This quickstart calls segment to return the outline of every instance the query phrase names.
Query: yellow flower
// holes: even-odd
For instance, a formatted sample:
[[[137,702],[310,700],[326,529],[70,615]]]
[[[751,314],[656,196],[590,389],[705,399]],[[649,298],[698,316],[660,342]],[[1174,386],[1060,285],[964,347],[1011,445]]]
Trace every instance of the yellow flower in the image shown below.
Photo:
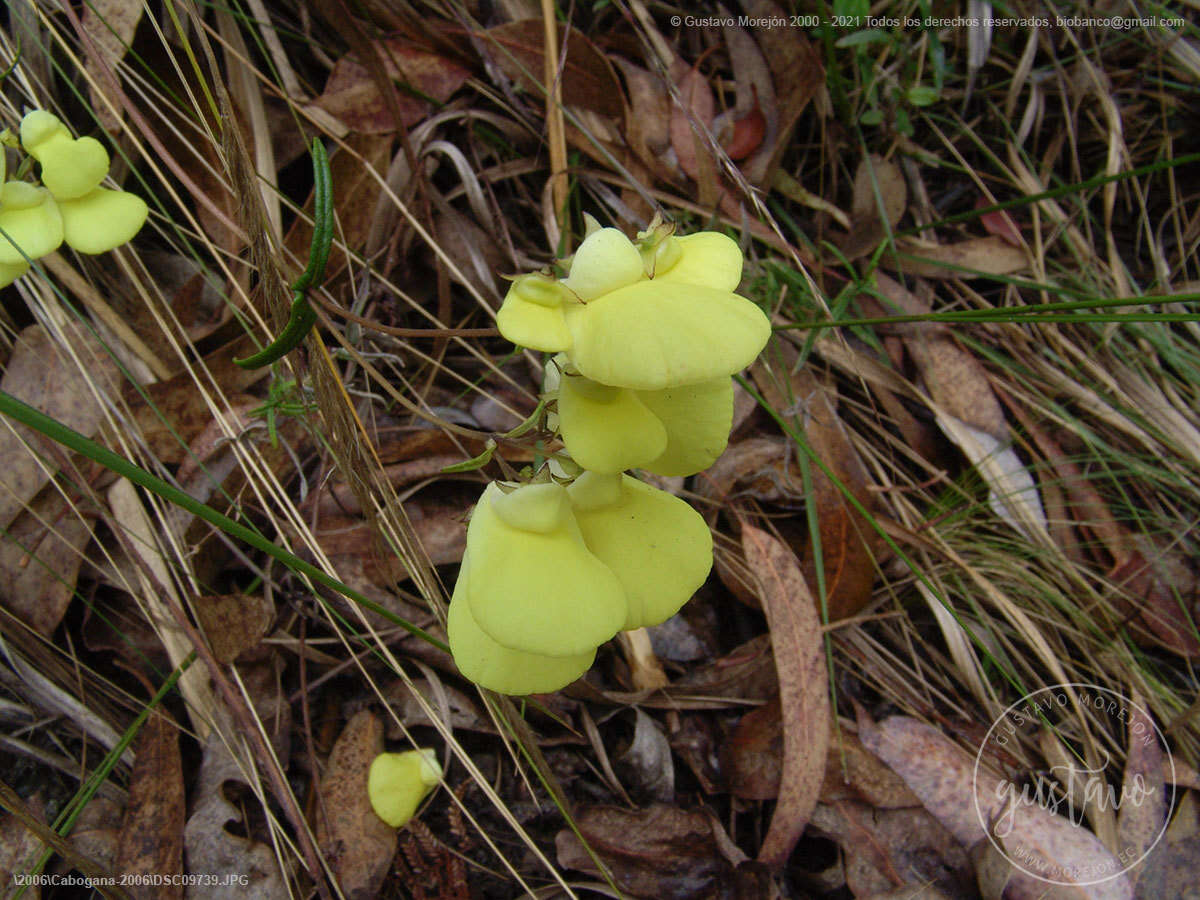
[[[65,125],[54,114],[41,110],[34,110],[23,118],[20,129],[21,141],[27,152],[42,164],[41,181],[57,200],[67,200],[81,197],[97,188],[109,171],[109,155],[101,143],[90,137],[74,139]]]
[[[548,656],[523,652],[503,647],[486,634],[473,619],[466,596],[469,590],[469,556],[464,556],[461,571],[449,606],[447,628],[451,653],[462,675],[480,686],[503,694],[518,695],[553,692],[577,680],[591,667],[596,653],[595,649],[573,656]]]
[[[626,592],[628,615],[622,628],[631,629],[658,624],[673,616],[705,581],[712,567],[712,538],[708,526],[694,509],[679,498],[625,475],[605,475],[585,471],[568,489],[577,522],[589,550],[615,573]]]
[[[420,749],[397,753],[382,753],[374,759],[369,769],[367,790],[371,806],[378,817],[394,828],[404,825],[412,818],[423,799],[441,781],[442,771],[433,749]]]
[[[634,244],[618,229],[609,227],[596,230],[587,236],[576,252],[571,262],[569,276],[561,282],[584,302],[589,302],[615,290],[635,283],[644,277],[642,257]]]
[[[131,240],[144,224],[148,214],[148,206],[139,196],[127,192],[97,188],[82,197],[69,200],[59,200],[58,205],[62,217],[65,242],[79,252],[93,255],[109,251]]]
[[[613,572],[587,549],[570,507],[567,491],[560,485],[550,482],[504,490],[496,483],[490,484],[477,504],[468,528],[466,562],[459,577],[469,579],[464,589],[472,619],[488,637],[507,649],[550,657],[581,657],[612,637],[627,617],[625,592]]]
[[[505,338],[517,345],[547,352],[559,352],[570,347],[571,337],[566,327],[563,305],[568,295],[562,284],[551,276],[534,273],[518,277],[513,282],[497,315],[497,327]]]
[[[51,251],[63,241],[79,252],[89,254],[106,252],[129,241],[140,230],[148,215],[147,205],[141,198],[127,192],[104,189],[99,186],[109,170],[109,155],[101,143],[90,137],[74,139],[65,125],[54,114],[41,110],[33,110],[23,118],[20,129],[22,145],[41,165],[41,178],[61,216],[59,237]],[[27,251],[30,257],[46,255]]]
[[[577,373],[562,354],[547,364],[545,386],[547,392],[557,391],[557,419],[551,425],[559,430],[571,458],[586,470],[610,474],[639,467],[661,475],[692,475],[712,465],[725,448],[732,422],[733,402],[732,379],[725,377],[657,391],[637,391],[603,385]]]
[[[724,289],[655,279],[642,281],[606,294],[588,304],[566,307],[566,322],[573,339],[566,355],[580,373],[600,383],[640,390],[660,390],[733,375],[751,363],[765,345],[771,329],[765,314],[749,300]]]
[[[8,181],[0,189],[0,226],[7,237],[0,237],[0,264],[12,267],[28,266],[26,258],[35,259],[53,252],[62,243],[64,225],[59,209],[48,190],[20,181]]]

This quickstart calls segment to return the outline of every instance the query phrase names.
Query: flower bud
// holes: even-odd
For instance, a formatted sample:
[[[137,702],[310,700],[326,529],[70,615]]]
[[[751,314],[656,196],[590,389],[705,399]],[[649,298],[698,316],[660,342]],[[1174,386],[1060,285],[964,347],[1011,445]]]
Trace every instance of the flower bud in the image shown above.
[[[555,278],[537,273],[519,276],[512,284],[497,315],[497,326],[504,337],[515,344],[547,352],[559,352],[570,347],[571,337],[565,323],[563,304],[568,295],[566,289]]]

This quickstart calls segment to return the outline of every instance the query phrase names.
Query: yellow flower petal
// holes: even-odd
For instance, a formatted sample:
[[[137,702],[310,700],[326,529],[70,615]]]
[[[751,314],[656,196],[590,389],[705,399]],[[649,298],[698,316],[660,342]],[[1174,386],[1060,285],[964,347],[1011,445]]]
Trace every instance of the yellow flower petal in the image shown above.
[[[665,476],[685,476],[694,474],[710,467],[726,448],[732,423],[734,394],[732,378],[721,377],[707,381],[656,391],[640,391],[635,394],[642,403],[663,424],[667,437],[667,446],[658,457],[637,467]]]
[[[566,292],[559,282],[538,274],[520,276],[513,282],[497,315],[497,326],[504,337],[516,345],[546,352],[557,352],[567,349],[571,343],[571,337],[565,322],[563,307]]]
[[[573,656],[545,656],[509,649],[495,642],[480,628],[471,615],[470,606],[467,600],[468,557],[464,556],[463,563],[449,608],[447,628],[450,647],[457,666],[464,677],[485,688],[504,694],[521,695],[556,691],[578,679],[588,670],[594,661],[595,649]]]
[[[0,236],[0,264],[15,266],[26,264],[26,258],[35,259],[51,253],[62,243],[64,224],[58,205],[47,190],[19,181],[9,181],[0,188],[0,227],[8,237]]]
[[[9,285],[28,271],[29,267],[28,263],[23,261],[18,264],[10,264],[0,263],[0,287],[5,287]]]
[[[728,291],[681,283],[661,282],[656,277],[612,292],[590,303],[567,309],[567,323],[574,340],[567,357],[581,374],[604,384],[641,390],[658,390],[732,375],[751,363],[762,349],[770,335],[770,324],[764,313],[750,301]]]
[[[33,155],[46,141],[58,136],[70,138],[72,134],[63,122],[56,116],[48,111],[40,110],[32,110],[23,117],[20,126],[20,136],[21,142],[25,149]]]
[[[369,800],[376,815],[392,827],[398,828],[410,820],[425,797],[441,780],[442,772],[433,749],[420,749],[397,753],[383,753],[375,757],[369,769],[367,787]]]
[[[131,240],[144,224],[148,214],[147,204],[138,196],[127,192],[98,188],[84,196],[71,200],[60,200],[58,204],[62,214],[65,242],[80,253],[96,254],[108,251]]]
[[[697,285],[724,290],[735,291],[741,279],[743,258],[737,243],[724,234],[716,232],[699,232],[688,236],[666,238],[667,242],[674,241],[679,251],[676,262],[668,268],[656,268],[653,280]]]
[[[94,138],[86,137],[78,139],[57,135],[43,142],[39,149],[30,152],[41,164],[41,181],[59,202],[81,197],[95,191],[109,171],[109,156],[103,145]]]
[[[468,599],[472,618],[491,639],[510,649],[546,656],[579,657],[613,637],[628,613],[623,588],[611,570],[588,551],[572,514],[561,506],[566,490],[557,484],[529,485],[506,494],[493,482],[478,502],[468,527],[467,552],[470,558]],[[557,522],[549,531],[524,530],[509,521],[543,523],[559,515]],[[512,497],[529,490],[527,497]]]
[[[673,616],[705,581],[712,567],[712,537],[704,519],[683,500],[624,475],[605,475],[585,471],[568,489],[587,548],[614,572],[627,592],[629,614],[622,628],[629,629],[658,624]]]
[[[563,280],[563,284],[576,294],[579,299],[588,302],[610,292],[637,282],[643,275],[642,259],[635,245],[618,229],[609,227],[592,232],[581,244],[573,258],[569,277]]]
[[[570,457],[584,469],[604,473],[618,473],[630,468],[640,467],[662,455],[668,446],[668,431],[651,410],[646,407],[635,392],[600,384],[582,376],[569,374],[562,375],[558,392],[558,427]]]

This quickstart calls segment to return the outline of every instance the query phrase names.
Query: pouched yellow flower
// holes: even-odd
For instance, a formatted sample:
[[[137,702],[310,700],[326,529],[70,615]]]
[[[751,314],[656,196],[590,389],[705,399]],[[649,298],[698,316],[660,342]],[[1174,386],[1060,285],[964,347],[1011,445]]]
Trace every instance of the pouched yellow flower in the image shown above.
[[[17,264],[12,264],[0,263],[0,288],[8,286],[28,271],[29,267],[29,263],[24,262]],[[1,237],[0,242],[7,243]]]
[[[0,189],[0,226],[8,237],[0,237],[0,264],[17,267],[28,264],[26,258],[34,259],[47,255],[59,247],[63,239],[63,221],[58,207],[50,193],[45,189],[20,181],[8,181]]]
[[[712,465],[725,448],[732,422],[733,404],[733,382],[726,377],[658,391],[638,391],[599,384],[577,373],[562,353],[547,363],[544,390],[557,395],[556,413],[549,418],[549,425],[559,432],[572,459],[585,470],[611,474],[636,467],[667,476],[690,476]]]
[[[657,278],[639,282],[606,294],[590,303],[566,307],[566,321],[573,339],[566,355],[582,375],[604,384],[641,390],[660,390],[733,375],[750,364],[764,347],[770,335],[770,324],[764,313],[752,302],[727,290],[679,282],[661,281]]]
[[[601,384],[574,373],[566,372],[558,380],[558,428],[571,458],[584,469],[604,473],[618,473],[630,468],[642,467],[663,454],[668,445],[668,433],[659,418],[640,400],[637,392]]]
[[[109,156],[103,145],[92,137],[74,139],[65,125],[54,115],[42,110],[34,110],[23,118],[20,129],[22,145],[42,165],[41,181],[59,201],[79,198],[95,190],[109,171]]]
[[[586,471],[567,489],[579,527],[589,550],[612,570],[625,588],[629,613],[622,628],[631,629],[658,624],[673,616],[705,581],[713,563],[711,532],[701,516],[687,502],[623,474],[605,475]]]
[[[567,291],[559,281],[548,275],[534,273],[515,278],[496,317],[497,327],[505,338],[517,345],[547,352],[561,352],[571,345],[571,337],[566,325],[563,306],[568,297]]]
[[[633,243],[618,229],[609,227],[596,230],[587,236],[576,252],[571,263],[569,275],[562,283],[584,302],[589,302],[615,290],[634,284],[644,277],[642,257]]]
[[[93,255],[109,251],[131,240],[146,221],[148,208],[143,198],[128,192],[97,188],[77,199],[57,201],[62,218],[65,242],[79,252]]]
[[[587,549],[572,511],[565,488],[552,482],[526,485],[505,491],[496,482],[489,485],[477,505],[468,526],[466,563],[459,578],[467,577],[466,596],[474,622],[494,641],[509,649],[545,656],[578,657],[595,649],[614,635],[628,616],[625,593],[616,575]]]
[[[404,825],[413,817],[422,801],[441,780],[442,771],[433,749],[420,749],[396,753],[383,753],[375,757],[369,769],[367,790],[371,806],[378,817],[394,828]]]
[[[656,474],[666,476],[688,476],[709,468],[725,450],[732,425],[734,400],[733,381],[727,377],[718,378],[656,391],[635,392],[643,404],[662,423],[667,435],[667,446],[659,456],[639,467]]]
[[[743,258],[737,244],[726,235],[716,232],[699,232],[681,237],[668,237],[664,243],[669,249],[678,251],[670,254],[671,264],[667,265],[665,259],[661,260],[654,273],[653,280],[661,282],[690,284],[710,287],[734,292],[741,281]]]
[[[503,647],[486,634],[474,620],[466,597],[469,589],[469,555],[465,555],[449,608],[447,626],[448,640],[453,658],[463,676],[482,687],[504,694],[519,695],[554,692],[578,679],[591,667],[595,657],[596,649],[573,656],[547,656],[523,652]]]

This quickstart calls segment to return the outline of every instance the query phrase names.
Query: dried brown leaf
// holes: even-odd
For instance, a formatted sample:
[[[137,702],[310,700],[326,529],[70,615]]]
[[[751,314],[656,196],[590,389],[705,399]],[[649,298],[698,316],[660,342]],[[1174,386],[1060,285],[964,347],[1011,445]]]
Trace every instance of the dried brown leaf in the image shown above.
[[[775,697],[769,704],[747,713],[740,719],[736,728],[722,748],[721,767],[730,791],[734,796],[754,800],[771,800],[778,795],[782,774],[783,734],[782,714],[779,699]]]
[[[681,173],[667,165],[666,157],[671,141],[669,126],[671,111],[670,97],[663,81],[652,73],[620,57],[614,57],[613,61],[622,70],[629,97],[629,105],[626,111],[624,133],[627,144],[642,163],[659,178],[669,182],[677,179]]]
[[[829,736],[829,690],[822,635],[816,605],[793,554],[775,538],[749,524],[742,525],[742,545],[749,569],[758,578],[760,596],[769,627],[779,679],[784,734],[783,767],[778,799],[771,824],[759,852],[758,860],[778,870],[785,864],[816,803],[824,770]]]
[[[428,116],[434,107],[424,96],[439,104],[444,102],[459,89],[469,76],[468,70],[444,57],[389,38],[374,43],[387,76],[405,89],[396,91],[395,96],[402,119],[399,127],[410,128]],[[337,60],[321,95],[313,104],[342,121],[353,131],[368,134],[389,134],[398,130],[390,109],[366,65],[351,54]]]
[[[890,809],[916,806],[921,803],[899,775],[882,763],[878,757],[868,751],[854,733],[841,729],[830,743],[828,756],[820,798],[821,802],[830,804],[845,799],[860,800],[877,809]]]
[[[275,610],[263,594],[226,594],[222,595],[199,595],[193,598],[193,607],[202,633],[207,637],[214,656],[221,663],[231,663],[243,653],[257,647],[268,631],[275,615]]]
[[[701,186],[701,204],[714,202],[718,171],[707,143],[695,129],[707,130],[711,128],[715,114],[715,102],[711,88],[706,78],[696,67],[690,66],[681,59],[677,59],[671,66],[671,75],[677,87],[680,102],[672,105],[669,123],[671,143],[681,170]],[[705,191],[714,192],[714,196],[707,199],[703,196]]]
[[[368,772],[372,761],[383,749],[383,729],[378,717],[364,709],[352,718],[339,737],[330,755],[320,787],[321,805],[318,828],[318,842],[347,898],[373,898],[377,896],[397,848],[396,831],[374,814],[367,792]]]
[[[880,261],[886,266],[896,265],[906,275],[935,279],[970,278],[986,275],[1008,275],[1025,270],[1028,266],[1028,257],[1024,250],[1016,248],[1002,238],[989,236],[982,238],[973,238],[950,244],[934,245],[905,238],[897,239],[899,255],[885,253]]]
[[[176,725],[166,712],[159,710],[149,717],[135,741],[134,748],[136,755],[130,781],[129,794],[114,863],[115,871],[133,876],[148,876],[183,873],[185,801],[182,766]],[[139,898],[181,898],[185,892],[183,884],[154,884],[147,879],[143,884],[135,880],[128,882],[127,888],[131,896]]]
[[[581,31],[560,26],[558,36],[562,97],[564,104],[578,106],[602,115],[618,118],[623,115],[624,104],[621,86],[609,61]],[[512,79],[533,92],[540,106],[544,104],[543,82],[545,34],[542,18],[533,18],[497,26],[484,32],[485,40],[480,43],[490,54],[495,64]]]
[[[246,789],[240,769],[220,735],[215,731],[207,738],[198,782],[193,788],[193,809],[185,830],[185,845],[189,871],[197,873],[217,873],[238,879],[238,897],[250,900],[282,900],[291,896],[271,848],[253,839],[235,836],[225,829],[226,823],[239,822],[246,828],[241,811],[225,796],[224,789],[227,782],[237,783]],[[228,895],[228,886],[195,885],[189,888],[187,896],[208,900],[221,900]]]
[[[722,856],[713,831],[714,823],[709,813],[701,810],[688,810],[662,804],[655,804],[645,809],[629,810],[607,806],[588,807],[576,814],[576,824],[586,841],[609,868],[618,888],[632,895],[660,900],[689,900],[722,896],[730,888],[734,866]],[[558,863],[563,867],[598,874],[595,864],[573,831],[564,828],[556,837]]]
[[[1168,823],[1168,796],[1165,790],[1165,765],[1168,761],[1162,746],[1155,737],[1156,726],[1143,707],[1140,695],[1134,691],[1130,705],[1130,716],[1127,725],[1127,754],[1120,797],[1130,799],[1120,805],[1118,816],[1118,833],[1117,856],[1130,862],[1129,876],[1137,888],[1140,875],[1146,865],[1142,858],[1162,838]]]
[[[901,776],[926,807],[966,847],[988,837],[976,808],[983,812],[983,821],[998,821],[1003,814],[1011,819],[1011,835],[1020,837],[1021,848],[1064,873],[1104,871],[1121,872],[1121,865],[1091,832],[1037,805],[1006,804],[1007,793],[1000,779],[981,766],[977,771],[973,759],[940,731],[915,719],[895,715],[875,725],[864,715],[859,716],[859,736],[865,746]],[[1055,886],[1055,896],[1110,900],[1127,900],[1132,897],[1132,885],[1124,873],[1101,883],[1085,884],[1090,878],[1083,876],[1081,882]],[[1051,885],[1020,870],[1010,876],[1005,896],[1013,900],[1046,896]]]
[[[752,28],[752,34],[769,66],[774,87],[777,120],[775,130],[763,143],[762,148],[741,167],[748,180],[761,187],[769,185],[787,149],[792,146],[792,134],[803,111],[825,86],[825,74],[820,52],[800,29],[771,27],[766,24]],[[787,11],[771,0],[742,0],[741,6],[749,19],[765,23],[786,15]]]
[[[41,325],[31,325],[20,333],[0,384],[1,389],[48,416],[88,437],[94,436],[104,416],[104,405],[97,402],[92,388],[69,356],[59,348]],[[0,458],[5,462],[0,476],[0,528],[7,528],[45,485],[56,467],[39,459],[46,441],[22,425],[0,428]],[[88,370],[91,383],[103,394],[116,395],[120,379],[116,365],[91,333],[73,326],[65,326],[76,355]]]
[[[818,806],[813,815],[813,825],[832,836],[841,846],[845,855],[846,884],[856,897],[875,896],[902,885],[932,885],[951,897],[968,897],[967,854],[951,833],[923,808],[876,809],[867,804],[853,801],[840,801],[834,804]]]
[[[44,636],[52,634],[62,619],[74,594],[84,549],[91,539],[95,515],[80,514],[56,488],[50,487],[42,490],[5,531],[0,546],[0,601],[33,629]]]
[[[110,82],[103,70],[116,72],[132,41],[146,5],[139,0],[94,0],[83,7],[81,18],[82,27],[99,54],[101,60],[89,53],[84,67],[88,75],[86,79],[91,100],[90,107],[95,113],[98,123],[107,131],[116,133],[121,127],[119,114],[113,112],[105,87]]]

